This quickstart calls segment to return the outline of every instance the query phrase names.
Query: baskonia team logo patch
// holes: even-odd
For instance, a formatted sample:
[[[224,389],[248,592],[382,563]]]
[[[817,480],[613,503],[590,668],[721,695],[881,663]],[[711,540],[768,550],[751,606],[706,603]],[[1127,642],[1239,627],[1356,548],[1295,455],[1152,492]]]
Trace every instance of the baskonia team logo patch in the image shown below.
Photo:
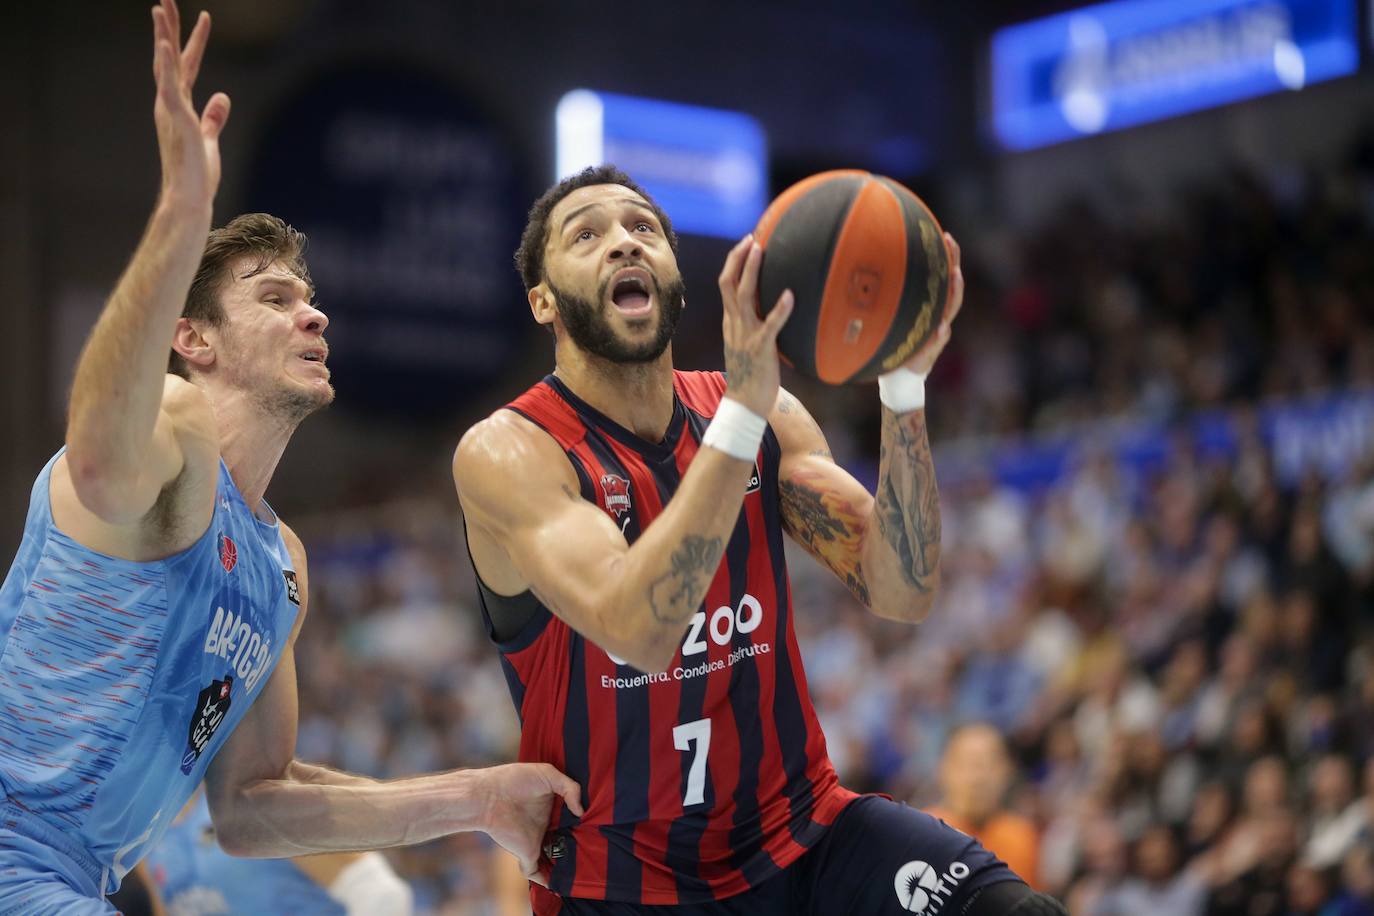
[[[189,774],[196,761],[208,745],[230,708],[232,697],[233,676],[226,674],[223,680],[214,680],[198,694],[195,709],[192,714],[188,734],[188,743],[181,762],[181,772]]]
[[[220,549],[219,551],[220,561],[226,573],[230,572],[235,568],[237,561],[237,549],[235,543],[226,535],[220,535]]]
[[[605,508],[619,518],[631,509],[630,496],[630,482],[614,473],[601,476],[600,483],[603,493]]]
[[[934,916],[940,912],[963,880],[971,873],[969,867],[962,862],[955,861],[942,873],[925,861],[916,860],[905,863],[897,872],[894,882],[898,899],[904,912]]]

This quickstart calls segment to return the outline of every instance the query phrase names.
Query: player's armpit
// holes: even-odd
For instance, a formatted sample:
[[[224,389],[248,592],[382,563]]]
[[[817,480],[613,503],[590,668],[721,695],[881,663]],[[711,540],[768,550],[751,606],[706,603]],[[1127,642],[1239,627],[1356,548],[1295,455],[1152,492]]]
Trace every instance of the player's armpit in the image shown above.
[[[659,634],[650,615],[607,613],[615,605],[613,594],[629,544],[607,515],[580,496],[577,475],[559,446],[541,430],[509,411],[502,411],[472,428],[458,445],[453,464],[454,477],[479,572],[490,587],[510,595],[529,588],[546,607],[600,647],[644,669],[657,652],[652,651]]]
[[[874,499],[863,486],[833,460],[823,433],[798,400],[785,391],[780,391],[778,403],[769,419],[782,450],[779,468],[779,494],[784,528],[793,539],[824,566],[832,571],[861,603],[871,607],[870,592],[861,560],[862,545]]]

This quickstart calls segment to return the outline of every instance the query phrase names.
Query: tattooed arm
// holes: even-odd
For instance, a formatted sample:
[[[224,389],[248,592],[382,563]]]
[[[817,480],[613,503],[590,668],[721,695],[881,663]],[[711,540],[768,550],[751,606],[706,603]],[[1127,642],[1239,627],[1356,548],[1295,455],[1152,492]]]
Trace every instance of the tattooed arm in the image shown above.
[[[795,398],[783,390],[770,422],[782,447],[779,486],[783,525],[792,538],[838,577],[860,602],[882,617],[918,623],[928,612],[939,582],[940,516],[938,497],[922,410],[899,416],[884,408],[880,473],[876,497],[832,459],[820,428]]]
[[[872,516],[878,534],[864,539],[862,560],[875,593],[882,597],[871,605],[881,616],[918,623],[928,614],[940,581],[941,519],[939,498],[923,409],[899,414],[883,406],[879,477]]]
[[[782,390],[769,420],[782,447],[779,488],[784,525],[791,536],[844,582],[857,599],[881,617],[918,623],[928,614],[939,586],[941,526],[940,504],[923,408],[899,414],[883,406],[880,469],[876,496],[870,493],[832,459],[820,428],[793,396]],[[950,326],[962,305],[963,281],[957,244],[947,234],[952,281],[946,314],[932,339],[905,366],[915,372],[927,373],[950,337]]]
[[[871,597],[861,561],[861,547],[874,500],[863,486],[834,462],[822,431],[798,400],[785,390],[780,390],[777,404],[770,418],[770,425],[778,438],[782,451],[779,473],[779,490],[783,527],[793,539],[839,578],[860,602],[867,606],[871,605]]]

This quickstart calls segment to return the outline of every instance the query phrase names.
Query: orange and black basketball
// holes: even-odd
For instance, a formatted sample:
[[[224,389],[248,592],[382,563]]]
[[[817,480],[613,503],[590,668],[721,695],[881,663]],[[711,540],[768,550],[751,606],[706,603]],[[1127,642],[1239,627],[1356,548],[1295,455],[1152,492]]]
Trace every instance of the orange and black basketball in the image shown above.
[[[949,259],[941,227],[925,204],[906,187],[888,178],[857,170],[836,170],[813,175],[787,189],[773,201],[760,220],[754,235],[764,251],[759,284],[760,308],[771,308],[786,288],[795,295],[794,311],[778,337],[779,352],[797,370],[832,384],[870,380],[903,364],[938,328],[951,291]]]

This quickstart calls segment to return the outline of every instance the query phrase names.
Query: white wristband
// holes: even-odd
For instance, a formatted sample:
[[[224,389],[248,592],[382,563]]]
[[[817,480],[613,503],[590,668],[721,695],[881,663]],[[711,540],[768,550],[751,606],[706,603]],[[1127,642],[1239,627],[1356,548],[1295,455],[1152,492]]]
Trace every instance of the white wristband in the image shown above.
[[[897,413],[905,413],[925,408],[925,384],[926,374],[915,372],[902,367],[878,376],[879,397],[882,404]]]
[[[730,398],[722,398],[715,414],[703,436],[702,445],[717,449],[736,459],[754,461],[767,423],[765,418],[758,415],[737,401]]]
[[[397,875],[385,857],[376,852],[368,852],[346,866],[340,871],[326,890],[330,897],[344,906],[347,916],[411,916],[414,910],[413,891],[408,883]]]

